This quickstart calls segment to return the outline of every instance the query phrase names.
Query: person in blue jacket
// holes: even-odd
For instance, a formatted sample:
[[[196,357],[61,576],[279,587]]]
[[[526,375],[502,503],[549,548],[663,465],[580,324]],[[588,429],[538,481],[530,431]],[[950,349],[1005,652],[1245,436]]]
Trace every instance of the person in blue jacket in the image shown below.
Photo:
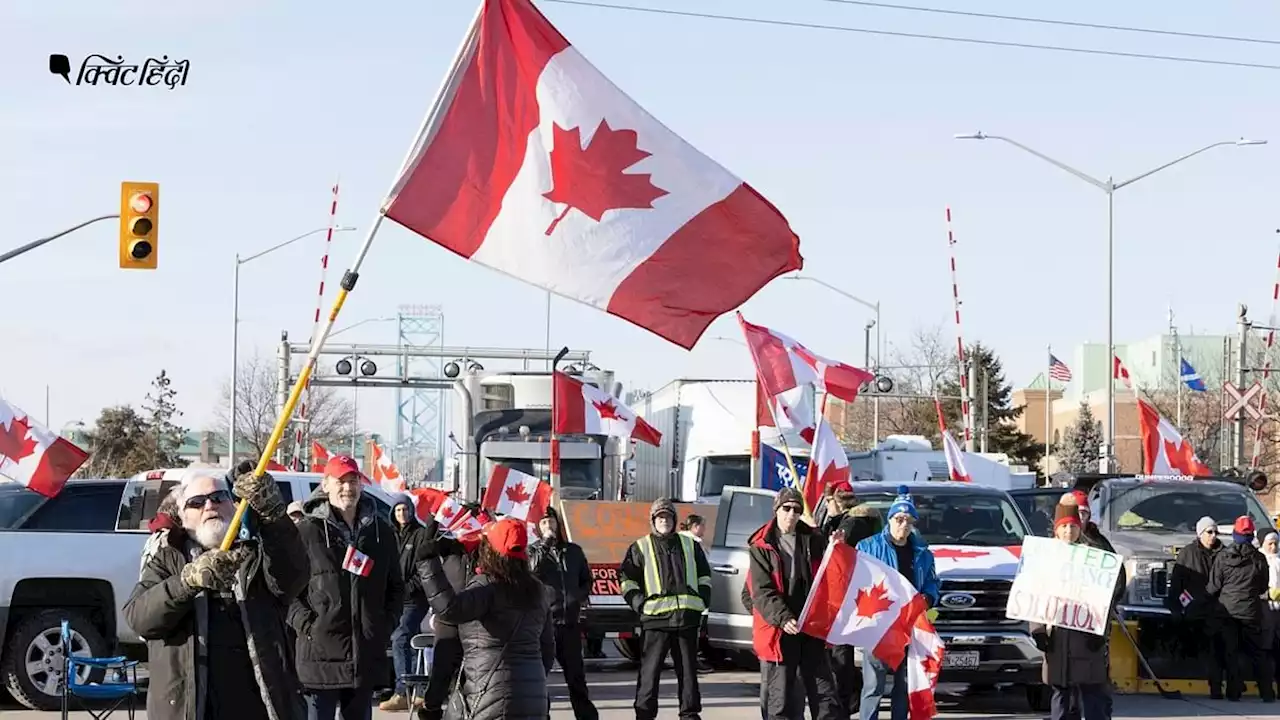
[[[906,578],[919,593],[924,596],[930,609],[936,607],[939,597],[939,584],[933,555],[924,539],[913,530],[920,517],[906,486],[899,486],[897,496],[888,509],[886,526],[882,531],[860,542],[856,549],[871,556],[895,569]],[[892,674],[891,720],[908,720],[908,697],[905,664],[893,670],[867,653],[863,654],[863,687],[859,720],[877,720],[879,703],[885,694],[886,681]]]

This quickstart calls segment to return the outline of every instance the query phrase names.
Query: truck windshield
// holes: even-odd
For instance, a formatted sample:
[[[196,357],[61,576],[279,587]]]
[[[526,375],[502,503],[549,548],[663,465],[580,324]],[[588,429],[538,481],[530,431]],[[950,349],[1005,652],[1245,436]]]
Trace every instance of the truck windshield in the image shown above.
[[[1238,516],[1249,515],[1257,527],[1271,527],[1271,522],[1255,497],[1244,488],[1227,485],[1199,485],[1189,482],[1176,484],[1144,484],[1131,487],[1115,495],[1106,510],[1110,530],[1149,530],[1159,532],[1194,533],[1198,518],[1209,516],[1220,524],[1231,524]]]
[[[740,456],[720,456],[704,458],[698,485],[698,497],[719,497],[725,487],[751,487],[750,457],[746,455]]]
[[[992,494],[941,493],[929,494],[920,488],[914,488],[913,497],[920,519],[915,528],[930,545],[945,544],[960,544],[980,546],[1004,546],[1021,545],[1027,531],[1014,505],[1004,496]],[[890,494],[872,494],[859,492],[857,498],[862,503],[878,509],[884,515],[896,496]]]
[[[603,463],[601,459],[561,459],[560,486],[586,490],[603,491]],[[536,477],[546,482],[550,482],[549,462],[544,460],[490,458],[491,463],[505,465],[519,471]]]
[[[43,496],[15,483],[0,482],[0,530],[14,530],[20,528],[26,519],[32,515],[47,499]]]

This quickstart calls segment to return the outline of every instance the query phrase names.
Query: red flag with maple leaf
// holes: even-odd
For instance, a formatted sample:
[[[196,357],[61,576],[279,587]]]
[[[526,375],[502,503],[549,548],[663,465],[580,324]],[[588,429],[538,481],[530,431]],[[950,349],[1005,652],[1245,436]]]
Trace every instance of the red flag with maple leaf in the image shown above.
[[[937,715],[934,693],[945,654],[945,644],[926,615],[921,613],[916,619],[907,650],[906,667],[906,677],[908,689],[908,707],[910,720],[929,720]]]
[[[551,499],[551,484],[542,482],[537,478],[504,465],[495,465],[481,503],[483,508],[530,523],[536,523],[543,517]]]
[[[555,372],[553,380],[555,403],[554,431],[560,434],[580,434],[605,435],[623,438],[633,438],[657,447],[661,442],[661,433],[637,415],[633,410],[605,391],[561,372]]]
[[[1184,475],[1205,477],[1212,476],[1213,471],[1198,459],[1190,442],[1184,439],[1175,427],[1159,413],[1155,407],[1143,400],[1138,399],[1141,435],[1143,448],[1144,474],[1153,475]]]
[[[685,348],[691,348],[713,320],[745,302],[774,277],[802,267],[798,238],[778,210],[747,184],[672,132],[605,77],[527,0],[485,0],[443,95],[385,205],[385,216],[461,256],[502,273],[623,318]]]
[[[312,451],[312,472],[323,472],[324,468],[330,457],[330,453],[323,445],[318,442],[313,440],[311,445]]]
[[[67,440],[58,436],[34,420],[22,410],[0,398],[0,479],[19,483],[46,497],[55,497],[61,490],[67,481],[88,459],[88,453]]]

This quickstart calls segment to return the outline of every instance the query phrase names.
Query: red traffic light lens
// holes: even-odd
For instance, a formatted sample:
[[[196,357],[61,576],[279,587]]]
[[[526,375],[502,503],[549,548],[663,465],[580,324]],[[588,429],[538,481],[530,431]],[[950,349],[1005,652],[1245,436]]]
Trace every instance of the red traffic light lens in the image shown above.
[[[146,213],[150,211],[152,207],[152,199],[149,193],[136,193],[130,199],[130,209],[138,213]]]

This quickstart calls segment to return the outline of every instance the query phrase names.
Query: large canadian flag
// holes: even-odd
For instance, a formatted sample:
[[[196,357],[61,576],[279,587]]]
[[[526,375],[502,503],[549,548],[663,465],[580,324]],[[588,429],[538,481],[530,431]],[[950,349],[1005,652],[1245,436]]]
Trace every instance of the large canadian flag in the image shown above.
[[[656,446],[661,444],[661,433],[606,391],[557,371],[553,377],[555,408],[554,431],[563,434],[587,434],[631,438]]]
[[[809,468],[803,487],[803,496],[808,510],[812,511],[819,506],[826,488],[841,482],[849,482],[851,474],[847,455],[829,423],[820,418],[818,422],[810,458]]]
[[[1172,475],[1213,476],[1212,470],[1199,461],[1190,442],[1183,439],[1178,431],[1155,407],[1139,398],[1140,424],[1144,463],[1144,475]]]
[[[0,398],[0,479],[19,483],[46,497],[55,497],[61,490],[67,481],[89,457],[87,452],[41,425],[20,409]]]
[[[537,523],[543,516],[551,498],[551,486],[532,476],[513,469],[505,465],[496,465],[493,470],[481,504],[485,508],[506,516],[510,516],[528,523]]]
[[[850,402],[855,401],[862,386],[874,380],[874,373],[817,355],[790,337],[771,329],[749,323],[738,312],[738,319],[757,369],[759,380],[768,396],[776,396],[797,387],[812,384],[817,390]]]
[[[746,301],[773,278],[802,267],[798,238],[779,211],[748,185],[664,126],[602,74],[527,0],[484,0],[431,116],[384,207],[386,216],[464,258],[627,320],[690,349],[713,320]]]
[[[901,667],[918,616],[927,610],[927,602],[900,573],[876,559],[843,543],[830,543],[800,617],[800,629],[807,634],[824,640],[830,645],[851,645],[868,651],[891,668]]]

